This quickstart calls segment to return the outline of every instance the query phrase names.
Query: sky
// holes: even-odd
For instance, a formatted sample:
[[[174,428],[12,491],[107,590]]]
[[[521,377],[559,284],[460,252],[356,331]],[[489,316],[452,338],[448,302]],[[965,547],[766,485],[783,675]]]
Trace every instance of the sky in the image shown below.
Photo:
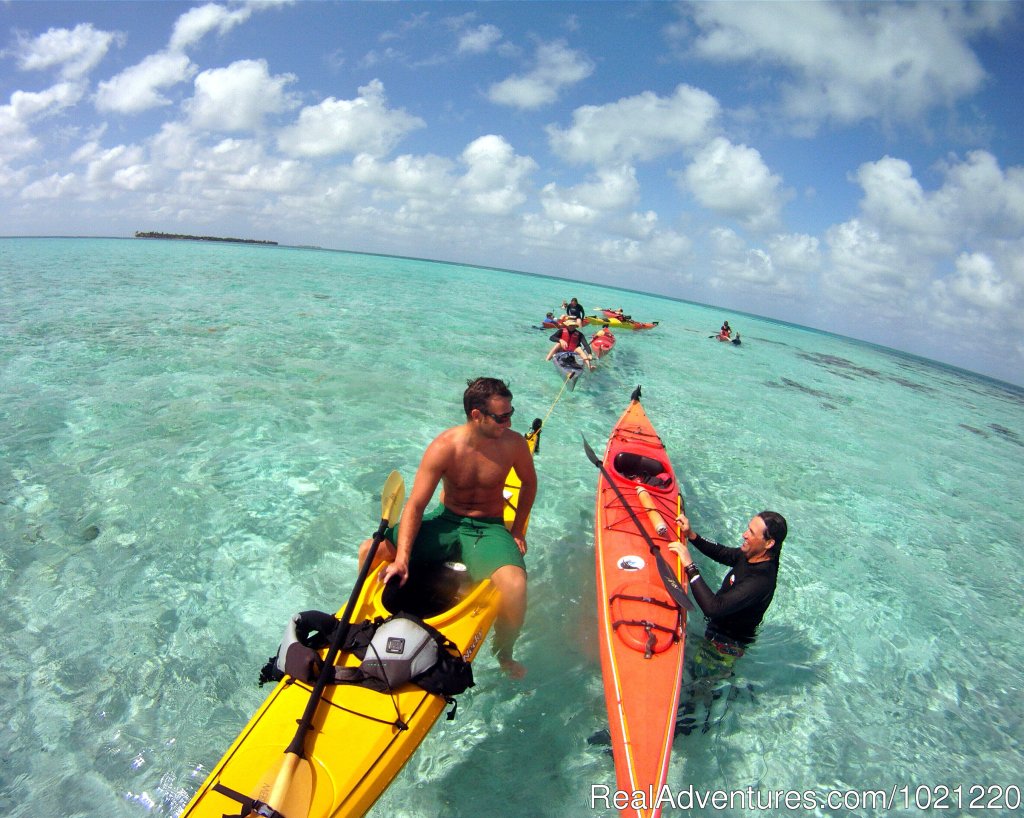
[[[1024,386],[1024,3],[639,2],[42,2],[0,2],[0,235],[130,236],[137,230],[244,238],[467,263],[623,287],[759,315],[863,339]],[[509,309],[481,293],[482,309]],[[527,305],[539,315],[558,305]]]

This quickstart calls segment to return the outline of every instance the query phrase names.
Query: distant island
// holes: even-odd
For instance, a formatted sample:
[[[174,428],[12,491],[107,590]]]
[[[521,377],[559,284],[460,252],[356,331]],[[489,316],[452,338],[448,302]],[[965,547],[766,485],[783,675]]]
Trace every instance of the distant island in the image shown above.
[[[203,241],[269,245],[278,245],[276,241],[246,239],[224,237],[200,236],[177,234],[171,234],[159,232],[150,232],[136,231],[134,235],[137,238]]]

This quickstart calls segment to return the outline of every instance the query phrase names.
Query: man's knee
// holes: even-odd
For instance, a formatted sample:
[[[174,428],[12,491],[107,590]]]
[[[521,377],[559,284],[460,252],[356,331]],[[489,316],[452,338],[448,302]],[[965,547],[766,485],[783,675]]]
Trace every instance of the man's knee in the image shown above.
[[[518,600],[525,599],[527,587],[527,576],[525,570],[515,565],[505,565],[493,572],[491,579],[503,597],[512,600]]]
[[[386,561],[393,561],[396,555],[396,549],[389,540],[381,540],[378,547],[375,557],[383,558]],[[367,539],[360,544],[358,551],[358,556],[359,564],[362,565],[368,557],[373,541],[372,539]]]

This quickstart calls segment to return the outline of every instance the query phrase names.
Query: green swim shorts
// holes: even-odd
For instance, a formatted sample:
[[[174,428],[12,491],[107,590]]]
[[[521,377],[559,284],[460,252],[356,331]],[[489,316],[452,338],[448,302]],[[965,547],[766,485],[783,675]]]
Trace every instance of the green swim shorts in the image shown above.
[[[515,541],[500,518],[475,518],[459,516],[442,505],[425,515],[412,550],[411,563],[442,561],[460,561],[465,564],[471,577],[476,581],[490,576],[494,571],[506,565],[514,565],[526,570],[525,562]],[[386,529],[385,538],[396,544],[399,524]]]

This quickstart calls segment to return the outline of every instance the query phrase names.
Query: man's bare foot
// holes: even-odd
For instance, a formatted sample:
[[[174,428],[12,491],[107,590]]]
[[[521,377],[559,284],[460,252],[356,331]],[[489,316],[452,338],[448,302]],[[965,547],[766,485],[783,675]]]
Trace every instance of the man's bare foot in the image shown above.
[[[513,680],[520,680],[524,678],[527,672],[527,668],[522,664],[516,661],[510,657],[506,658],[498,657],[499,666],[508,677]]]

